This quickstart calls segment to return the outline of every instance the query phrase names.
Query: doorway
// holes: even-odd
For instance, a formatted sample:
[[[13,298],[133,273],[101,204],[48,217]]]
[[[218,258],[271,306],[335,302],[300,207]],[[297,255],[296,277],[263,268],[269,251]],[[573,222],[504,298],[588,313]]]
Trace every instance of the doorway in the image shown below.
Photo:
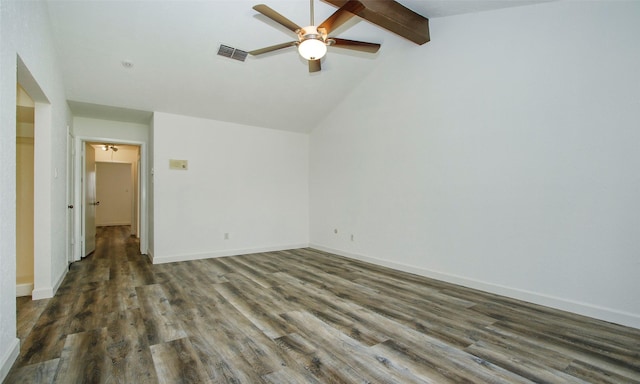
[[[75,195],[82,197],[75,200],[81,209],[76,211],[76,228],[73,236],[80,241],[75,242],[74,260],[78,260],[90,253],[88,245],[95,244],[95,226],[130,225],[131,235],[139,238],[141,254],[147,254],[146,187],[145,168],[146,144],[138,142],[127,142],[101,138],[75,137],[75,147],[82,149],[75,155],[76,169],[74,175]],[[95,195],[91,196],[93,190]]]
[[[16,297],[30,296],[34,287],[34,183],[35,176],[34,159],[34,141],[35,131],[34,127],[35,115],[35,102],[18,82],[16,96]]]
[[[131,235],[139,237],[139,188],[139,173],[140,147],[132,145],[92,144],[96,151],[96,197],[100,204],[96,210],[96,226],[112,226],[129,225],[131,229]]]

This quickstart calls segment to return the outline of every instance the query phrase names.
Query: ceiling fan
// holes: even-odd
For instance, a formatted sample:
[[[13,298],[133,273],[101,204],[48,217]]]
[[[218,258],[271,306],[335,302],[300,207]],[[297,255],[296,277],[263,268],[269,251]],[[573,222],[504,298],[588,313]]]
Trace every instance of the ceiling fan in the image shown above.
[[[375,53],[380,49],[380,44],[330,37],[329,34],[365,8],[359,0],[349,0],[323,22],[316,26],[314,22],[314,1],[310,0],[310,26],[301,27],[269,7],[263,4],[255,5],[253,9],[297,34],[298,40],[249,51],[251,55],[258,55],[293,46],[297,46],[299,54],[308,61],[309,72],[317,72],[321,70],[321,58],[326,54],[328,46],[343,48],[370,53]]]

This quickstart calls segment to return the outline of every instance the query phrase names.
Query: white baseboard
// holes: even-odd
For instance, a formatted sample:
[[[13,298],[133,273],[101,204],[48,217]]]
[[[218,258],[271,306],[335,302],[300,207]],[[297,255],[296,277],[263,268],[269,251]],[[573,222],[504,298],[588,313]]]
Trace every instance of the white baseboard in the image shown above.
[[[289,245],[285,245],[268,247],[224,250],[204,253],[175,255],[155,257],[150,256],[153,264],[158,264],[183,261],[195,260],[239,255],[286,250],[309,247],[309,244],[293,244]]]
[[[33,283],[19,283],[17,284],[16,285],[16,297],[31,296],[33,291],[34,285]]]
[[[384,260],[334,249],[317,244],[309,244],[311,248],[370,263],[451,283],[532,303],[570,312],[622,325],[640,329],[640,314],[635,314],[568,299],[546,295],[539,293],[490,283],[464,277]]]
[[[59,277],[55,284],[51,287],[44,287],[38,288],[33,290],[31,294],[33,300],[37,300],[49,298],[53,297],[57,291],[68,271],[68,268],[64,268],[63,273]]]
[[[4,352],[0,360],[0,382],[3,382],[17,358],[19,354],[20,350],[20,340],[17,338],[15,338]]]
[[[32,299],[35,300],[50,298],[54,296],[53,289],[52,287],[41,287],[43,288],[34,289],[32,292]]]

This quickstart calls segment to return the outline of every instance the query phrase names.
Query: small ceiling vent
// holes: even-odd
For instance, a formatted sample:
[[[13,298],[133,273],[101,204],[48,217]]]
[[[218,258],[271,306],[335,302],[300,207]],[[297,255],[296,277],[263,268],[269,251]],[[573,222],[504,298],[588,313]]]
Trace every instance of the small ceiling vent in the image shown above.
[[[240,50],[229,46],[223,45],[221,44],[218,51],[218,55],[244,62],[246,58],[248,53],[245,51]]]

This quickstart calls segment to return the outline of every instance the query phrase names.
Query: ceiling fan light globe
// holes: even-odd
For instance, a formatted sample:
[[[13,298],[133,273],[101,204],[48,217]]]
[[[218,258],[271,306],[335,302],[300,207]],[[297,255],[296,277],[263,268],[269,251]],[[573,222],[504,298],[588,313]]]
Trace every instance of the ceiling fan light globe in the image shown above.
[[[326,54],[327,50],[326,44],[322,40],[312,38],[302,41],[298,46],[298,50],[300,55],[307,60],[316,60],[322,58]]]

